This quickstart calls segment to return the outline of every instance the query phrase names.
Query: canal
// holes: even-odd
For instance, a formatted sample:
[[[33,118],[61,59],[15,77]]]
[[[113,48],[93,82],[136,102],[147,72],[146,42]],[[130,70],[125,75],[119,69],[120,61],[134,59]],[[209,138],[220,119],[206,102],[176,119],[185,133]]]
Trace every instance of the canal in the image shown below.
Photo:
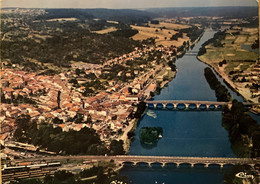
[[[232,151],[227,132],[221,125],[222,111],[181,111],[159,110],[153,110],[149,109],[140,121],[135,133],[136,134],[130,146],[130,155],[150,155],[185,156],[208,157],[236,157]],[[196,56],[190,56],[186,55],[176,61],[178,71],[175,79],[169,82],[168,86],[161,91],[159,95],[154,96],[153,100],[201,100],[216,101],[215,91],[210,88],[204,76],[204,69],[208,66],[196,59]],[[205,183],[218,184],[223,182],[225,170],[217,168],[170,168],[124,167],[121,171],[121,175],[127,176],[131,182],[136,184],[161,183]],[[141,127],[163,127],[163,133],[162,138],[154,145],[145,145],[140,142],[139,135]],[[208,30],[204,34],[200,40],[193,49],[193,51],[198,51],[202,44],[209,39],[213,37],[215,32]],[[232,96],[240,101],[244,100],[230,90]]]

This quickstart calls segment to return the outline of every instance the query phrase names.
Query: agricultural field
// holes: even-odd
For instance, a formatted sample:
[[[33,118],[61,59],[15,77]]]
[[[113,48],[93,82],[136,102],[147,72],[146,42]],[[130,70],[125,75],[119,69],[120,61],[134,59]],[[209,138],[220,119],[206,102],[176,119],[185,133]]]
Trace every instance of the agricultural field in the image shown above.
[[[157,28],[165,27],[166,29],[177,30],[188,28],[192,27],[188,25],[178,24],[171,23],[165,22],[161,22],[158,24],[149,24],[150,27]]]
[[[187,42],[189,39],[185,33],[183,38],[179,38],[176,42],[176,40],[170,40],[170,38],[175,34],[179,32],[177,31],[180,26],[182,26],[184,28],[189,28],[186,26],[187,27],[180,25],[179,27],[177,24],[165,23],[161,23],[157,25],[155,24],[149,25],[152,27],[134,26],[130,26],[134,29],[136,29],[140,32],[132,37],[134,40],[138,40],[141,41],[150,38],[155,38],[155,41],[156,45],[160,45],[169,46],[174,45],[178,47],[182,45],[185,40]],[[161,28],[165,26],[165,28]]]
[[[118,29],[114,27],[110,27],[102,30],[97,31],[93,31],[94,33],[101,34],[106,34],[117,30]]]
[[[258,58],[258,54],[246,48],[250,48],[257,38],[257,34],[258,34],[257,30],[254,28],[247,28],[240,31],[239,30],[238,36],[234,34],[238,32],[237,30],[228,30],[225,39],[220,42],[223,44],[223,47],[215,47],[211,45],[206,46],[207,52],[207,53],[199,57],[203,60],[207,62],[208,63],[217,65],[220,61],[224,60],[231,61],[237,60],[241,61],[246,60],[257,60]]]
[[[250,47],[254,44],[258,37],[258,32],[257,28],[236,28],[236,30],[226,30],[225,40],[221,40],[223,47],[214,47],[212,43],[206,46],[206,53],[200,56],[199,55],[199,59],[206,63],[207,63],[214,67],[217,72],[221,74],[224,79],[234,88],[238,90],[245,98],[255,102],[257,102],[257,93],[254,88],[250,89],[249,87],[259,80],[256,71],[260,68],[255,61],[259,60],[258,59],[258,49],[253,49]],[[221,66],[218,64],[224,60],[227,61]]]

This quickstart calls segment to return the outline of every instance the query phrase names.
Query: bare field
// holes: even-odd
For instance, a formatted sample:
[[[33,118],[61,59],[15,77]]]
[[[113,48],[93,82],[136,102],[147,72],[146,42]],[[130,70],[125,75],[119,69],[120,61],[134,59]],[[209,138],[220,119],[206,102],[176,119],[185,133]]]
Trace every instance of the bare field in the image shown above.
[[[236,40],[235,43],[243,43],[247,41],[247,36],[243,35],[239,35]]]
[[[119,22],[115,21],[105,21],[108,23],[119,24]]]
[[[96,31],[92,31],[95,33],[100,34],[104,34],[118,30],[114,27],[110,27],[102,30]]]
[[[256,28],[243,28],[243,31],[246,32],[256,34],[258,33],[258,29]]]
[[[150,38],[155,38],[156,44],[156,45],[160,45],[161,44],[165,46],[169,46],[173,45],[177,46],[177,47],[182,45],[184,41],[188,41],[189,39],[185,34],[183,39],[178,39],[178,41],[170,40],[171,36],[177,33],[177,32],[171,29],[163,29],[152,27],[133,26],[131,27],[134,29],[136,29],[140,32],[132,37],[135,40],[144,40]]]
[[[47,20],[49,22],[62,21],[76,21],[79,19],[75,18],[59,18],[55,19],[51,19]]]

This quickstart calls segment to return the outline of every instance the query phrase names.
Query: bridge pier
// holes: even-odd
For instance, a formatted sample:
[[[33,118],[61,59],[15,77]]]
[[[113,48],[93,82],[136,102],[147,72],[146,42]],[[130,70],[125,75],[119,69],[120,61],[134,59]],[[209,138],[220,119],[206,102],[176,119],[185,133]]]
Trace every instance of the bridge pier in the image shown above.
[[[209,166],[209,164],[207,162],[204,167],[208,168]]]
[[[166,165],[166,163],[164,162],[162,162],[162,167],[165,167]]]
[[[191,168],[193,168],[195,164],[193,163],[191,163]]]

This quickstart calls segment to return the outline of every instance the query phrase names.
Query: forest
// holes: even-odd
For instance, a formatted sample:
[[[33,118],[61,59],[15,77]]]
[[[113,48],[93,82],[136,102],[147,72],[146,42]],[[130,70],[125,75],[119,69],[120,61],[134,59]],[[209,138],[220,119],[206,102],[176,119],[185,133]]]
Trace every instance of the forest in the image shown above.
[[[206,69],[205,67],[204,73],[205,77],[211,88],[211,89],[215,90],[216,98],[217,96],[217,101],[220,101],[227,102],[231,100],[231,96],[226,87],[220,83],[218,79],[216,77],[212,70],[208,67]]]
[[[21,115],[15,120],[15,124],[17,128],[14,134],[14,137],[17,141],[32,144],[41,148],[47,148],[48,151],[56,152],[58,154],[69,155],[67,154],[74,155],[80,154],[91,155],[98,155],[111,154],[115,155],[124,154],[123,143],[122,141],[113,140],[110,145],[110,149],[108,150],[100,139],[99,136],[94,129],[85,127],[78,131],[70,130],[67,132],[62,130],[60,127],[54,128],[52,124],[50,124],[43,122],[39,124],[32,120],[29,115]]]
[[[232,107],[233,108],[229,109],[226,107],[223,109],[222,126],[228,131],[232,149],[237,156],[240,157],[250,157],[254,158],[260,156],[260,142],[259,144],[260,136],[260,126],[247,112],[246,114],[245,108],[242,103],[237,101],[238,100],[233,100],[232,103]]]
[[[51,67],[46,65],[48,63],[60,67],[69,68],[72,61],[81,61],[89,63],[101,64],[106,60],[131,52],[137,46],[141,46],[140,42],[128,38],[137,33],[136,30],[133,30],[123,23],[118,24],[110,23],[104,20],[89,20],[90,16],[84,11],[76,10],[60,10],[54,13],[53,10],[48,10],[48,14],[41,15],[36,18],[42,18],[36,21],[34,16],[25,18],[21,17],[20,21],[3,23],[3,34],[7,36],[2,42],[1,54],[3,58],[11,64],[18,64],[28,71],[49,71],[45,74],[55,74]],[[83,21],[79,19],[75,21],[48,21],[45,19],[62,17],[66,18],[71,16],[79,18],[83,17],[88,19]],[[97,34],[91,31],[93,30],[100,30],[114,25],[119,30],[109,34]]]

